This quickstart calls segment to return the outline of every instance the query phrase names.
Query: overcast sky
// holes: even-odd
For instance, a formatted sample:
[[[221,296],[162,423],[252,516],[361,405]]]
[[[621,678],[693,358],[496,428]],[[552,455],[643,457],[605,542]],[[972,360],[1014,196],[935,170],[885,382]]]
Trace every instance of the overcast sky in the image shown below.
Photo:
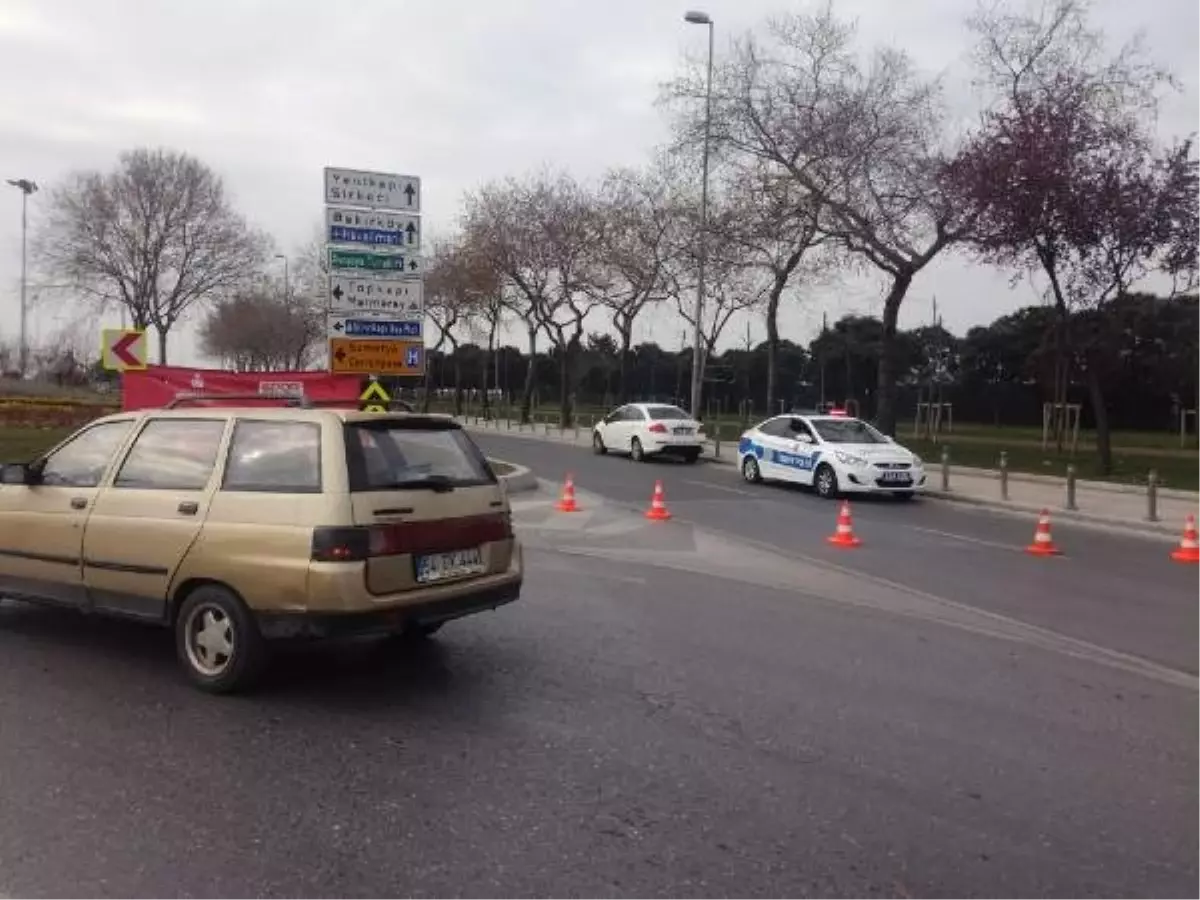
[[[25,177],[48,186],[75,168],[110,168],[121,149],[158,144],[196,154],[224,177],[238,208],[289,250],[310,237],[322,213],[322,167],[329,165],[406,173],[422,176],[426,234],[452,228],[462,192],[490,178],[528,171],[548,162],[590,179],[615,164],[639,164],[664,136],[664,123],[654,104],[661,83],[675,72],[684,55],[702,50],[705,30],[681,21],[688,0],[506,0],[502,2],[359,0],[341,6],[313,0],[0,0],[0,178]],[[963,59],[969,39],[962,23],[974,0],[835,0],[839,15],[858,18],[863,47],[886,41],[904,47],[931,73],[946,73],[952,102],[970,105]],[[1115,41],[1142,29],[1157,59],[1178,74],[1185,91],[1167,100],[1159,122],[1164,139],[1197,132],[1198,8],[1197,0],[1095,0],[1095,19]],[[1028,282],[1010,290],[1008,276],[950,256],[916,278],[901,325],[928,321],[934,294],[946,326],[958,333],[1037,299]],[[797,305],[785,316],[783,336],[806,340],[825,313],[878,312],[882,287],[872,278],[844,280]],[[0,339],[16,337],[20,259],[20,192],[5,186],[0,203]],[[705,0],[701,6],[717,22],[717,47],[775,12],[814,6],[774,0]],[[43,341],[75,316],[40,304],[33,316],[33,333]],[[678,345],[679,322],[661,314],[645,324],[664,345]],[[199,362],[190,336],[172,343],[172,363]],[[725,343],[745,341],[745,321],[733,325]],[[38,194],[30,202],[31,222],[38,214]],[[752,338],[760,341],[763,328],[751,322]]]

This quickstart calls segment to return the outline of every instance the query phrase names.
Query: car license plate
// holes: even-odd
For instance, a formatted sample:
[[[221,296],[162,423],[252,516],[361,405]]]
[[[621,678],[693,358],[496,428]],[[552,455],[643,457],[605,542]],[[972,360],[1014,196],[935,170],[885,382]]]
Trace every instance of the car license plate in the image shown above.
[[[673,429],[673,433],[678,436],[683,436],[690,435],[693,433],[691,428],[685,427],[677,427]]]
[[[469,549],[419,556],[414,561],[416,580],[420,583],[430,583],[481,574],[485,569],[480,548]]]
[[[905,471],[885,471],[881,473],[880,480],[883,482],[905,484],[910,482],[911,478],[909,473]]]

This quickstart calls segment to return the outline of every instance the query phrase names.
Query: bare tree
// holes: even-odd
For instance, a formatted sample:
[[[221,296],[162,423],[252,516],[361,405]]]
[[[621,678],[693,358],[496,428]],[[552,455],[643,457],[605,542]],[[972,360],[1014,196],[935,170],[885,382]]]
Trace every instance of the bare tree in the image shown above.
[[[725,193],[736,198],[736,211],[722,240],[740,247],[750,265],[761,269],[769,281],[764,307],[766,330],[767,410],[775,409],[778,390],[779,311],[784,294],[800,280],[815,281],[826,274],[838,260],[828,249],[833,240],[820,230],[820,205],[811,194],[772,167],[757,162],[734,173]],[[820,248],[828,251],[818,255]]]
[[[646,308],[667,299],[669,285],[668,264],[678,245],[678,202],[672,160],[662,157],[647,171],[620,169],[611,171],[601,182],[597,209],[599,238],[592,246],[596,276],[595,291],[602,305],[609,310],[619,341],[617,350],[618,402],[623,403],[628,399],[628,363],[632,345],[634,325]]]
[[[258,283],[216,303],[201,325],[200,341],[203,352],[221,360],[223,364],[237,371],[264,371],[301,370],[312,364],[325,335],[326,321],[323,307],[314,304],[309,297],[285,291],[281,282],[263,277]]]
[[[942,113],[938,84],[921,77],[905,54],[889,47],[876,50],[865,67],[859,60],[853,27],[836,19],[828,6],[816,14],[792,14],[770,22],[766,42],[749,35],[735,42],[731,56],[715,73],[712,135],[719,157],[758,160],[776,173],[790,177],[821,208],[820,229],[889,280],[882,313],[883,335],[879,364],[876,418],[882,430],[895,431],[897,314],[914,277],[969,226],[941,188]],[[687,76],[668,88],[668,98],[688,101],[678,128],[680,141],[693,144],[701,132],[694,100],[702,94],[700,80]]]
[[[529,419],[532,398],[536,343],[539,332],[546,335],[558,357],[560,373],[560,422],[569,423],[572,414],[571,401],[575,375],[574,364],[578,355],[586,317],[596,305],[594,286],[598,281],[591,267],[600,233],[592,199],[569,175],[544,173],[519,181],[512,179],[486,187],[466,198],[464,229],[469,245],[481,249],[493,271],[499,275],[505,303],[524,323],[529,339],[530,354],[521,411],[522,422]]]
[[[1014,13],[1000,6],[977,13],[970,23],[978,38],[977,57],[982,83],[995,91],[995,104],[984,117],[984,127],[949,169],[950,179],[965,203],[980,210],[973,246],[987,261],[1024,271],[1041,271],[1056,312],[1053,402],[1065,403],[1072,358],[1082,356],[1097,427],[1097,445],[1102,470],[1112,468],[1107,414],[1099,375],[1098,342],[1075,347],[1070,320],[1075,309],[1094,308],[1126,293],[1134,282],[1153,269],[1192,284],[1196,265],[1196,172],[1190,142],[1158,154],[1151,134],[1158,92],[1171,78],[1146,60],[1136,39],[1109,55],[1102,33],[1089,26],[1081,0],[1055,0],[1034,12]]]
[[[763,277],[761,268],[753,264],[747,246],[726,236],[737,232],[740,209],[718,197],[710,198],[709,221],[710,242],[707,257],[706,289],[700,331],[702,345],[700,376],[703,382],[708,360],[730,321],[739,313],[763,308],[772,283]],[[695,280],[698,269],[700,230],[699,204],[695,203],[682,209],[685,232],[689,237],[672,256],[668,269],[669,293],[680,316],[694,329],[696,324],[694,302]]]
[[[51,191],[45,224],[35,239],[36,257],[48,274],[103,306],[119,305],[127,310],[135,328],[153,327],[159,338],[159,363],[166,363],[168,332],[194,307],[229,294],[257,271],[268,243],[232,209],[219,176],[196,158],[175,151],[139,149],[123,153],[116,169],[108,173],[81,171]]]
[[[448,344],[454,367],[454,415],[461,415],[463,410],[463,391],[461,363],[457,353],[461,339],[461,332],[477,319],[483,299],[497,292],[496,278],[487,258],[462,239],[435,243],[425,282],[425,314],[437,330],[438,336],[431,349],[440,353]],[[431,369],[427,365],[424,406],[428,410],[431,391]]]

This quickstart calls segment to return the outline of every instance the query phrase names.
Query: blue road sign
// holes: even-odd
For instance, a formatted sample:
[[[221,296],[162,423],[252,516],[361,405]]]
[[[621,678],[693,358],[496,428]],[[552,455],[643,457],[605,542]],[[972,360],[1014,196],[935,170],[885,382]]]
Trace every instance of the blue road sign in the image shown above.
[[[411,369],[419,368],[422,363],[422,347],[411,347],[406,350],[406,366]]]
[[[333,318],[330,324],[331,336],[354,338],[420,338],[422,334],[422,323],[418,321],[403,321],[384,319]]]
[[[405,233],[367,228],[356,228],[337,225],[331,225],[330,230],[330,241],[337,243],[366,244],[367,245],[405,247],[413,246],[416,242],[414,233]]]

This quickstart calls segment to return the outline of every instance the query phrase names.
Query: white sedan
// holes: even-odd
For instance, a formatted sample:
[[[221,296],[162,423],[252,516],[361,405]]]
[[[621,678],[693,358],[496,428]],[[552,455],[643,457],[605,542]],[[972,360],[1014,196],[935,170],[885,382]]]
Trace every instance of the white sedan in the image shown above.
[[[702,426],[685,411],[672,405],[645,403],[633,403],[618,408],[596,423],[592,436],[594,453],[601,454],[610,452],[627,454],[634,460],[640,462],[651,456],[675,456],[694,464],[701,454],[705,437]]]
[[[921,459],[862,420],[842,415],[806,415],[790,414],[770,418],[745,432],[739,440],[738,457],[743,476],[748,482],[785,481],[813,487],[820,496],[827,498],[850,493],[882,493],[908,498],[925,489],[927,476]]]

